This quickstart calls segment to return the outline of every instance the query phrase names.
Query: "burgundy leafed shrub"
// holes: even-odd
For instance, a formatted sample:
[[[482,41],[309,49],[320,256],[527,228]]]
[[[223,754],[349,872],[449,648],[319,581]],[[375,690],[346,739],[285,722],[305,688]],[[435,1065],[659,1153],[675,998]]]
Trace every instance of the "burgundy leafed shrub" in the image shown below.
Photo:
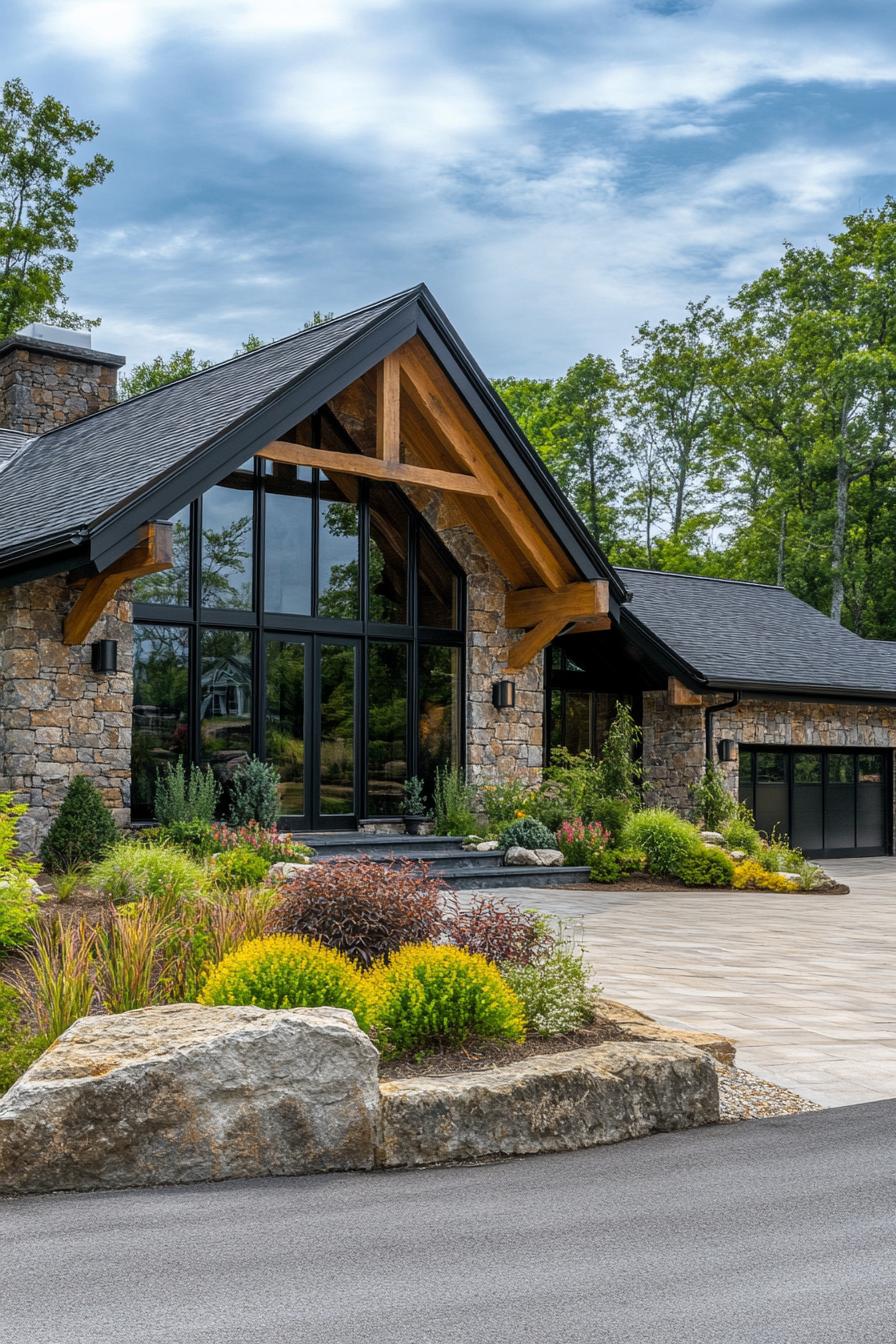
[[[281,889],[282,895],[271,916],[270,933],[304,934],[342,952],[364,967],[408,944],[439,940],[442,929],[441,896],[445,886],[439,879],[430,877],[427,864],[404,860],[384,864],[361,858],[346,858],[317,863]]]
[[[447,942],[473,953],[479,953],[492,962],[508,962],[525,965],[551,950],[555,941],[543,916],[537,911],[520,909],[498,897],[475,895],[461,903],[456,893],[446,894],[444,905],[444,929]]]

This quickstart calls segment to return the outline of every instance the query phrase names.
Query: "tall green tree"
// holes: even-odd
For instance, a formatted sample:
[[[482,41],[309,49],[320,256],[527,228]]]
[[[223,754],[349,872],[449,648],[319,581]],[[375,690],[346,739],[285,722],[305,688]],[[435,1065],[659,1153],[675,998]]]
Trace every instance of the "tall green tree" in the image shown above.
[[[100,129],[90,120],[78,120],[63,103],[49,95],[38,101],[19,78],[5,81],[0,98],[0,340],[32,321],[47,321],[70,329],[97,326],[99,321],[69,311],[63,284],[77,246],[75,223],[79,199],[86,190],[103,182],[113,168],[112,160],[98,153],[80,163],[75,160],[80,149],[94,140]]]

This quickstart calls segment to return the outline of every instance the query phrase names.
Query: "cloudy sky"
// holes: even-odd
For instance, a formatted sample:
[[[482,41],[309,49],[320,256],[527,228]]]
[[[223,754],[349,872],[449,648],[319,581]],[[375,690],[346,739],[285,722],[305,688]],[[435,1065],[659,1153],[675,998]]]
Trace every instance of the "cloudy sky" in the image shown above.
[[[86,198],[80,214],[81,245],[68,289],[73,308],[104,318],[94,344],[139,359],[191,343],[208,358],[227,356],[250,330],[267,339],[294,331],[315,308],[341,312],[425,279],[489,373],[556,374],[587,351],[615,355],[641,320],[675,316],[690,297],[724,298],[779,254],[781,241],[822,242],[844,214],[875,205],[895,186],[896,13],[890,0],[433,0],[30,0],[5,27],[0,75],[20,75],[36,93],[51,92],[102,127],[98,146],[116,162],[115,174]]]

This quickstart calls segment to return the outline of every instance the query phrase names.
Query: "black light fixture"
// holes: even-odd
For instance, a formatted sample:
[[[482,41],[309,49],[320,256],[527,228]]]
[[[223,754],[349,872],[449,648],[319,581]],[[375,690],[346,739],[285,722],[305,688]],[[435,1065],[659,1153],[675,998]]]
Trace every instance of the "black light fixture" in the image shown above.
[[[118,641],[111,639],[104,639],[93,642],[91,648],[91,661],[92,669],[95,673],[108,675],[117,672],[117,663]]]
[[[493,683],[492,692],[493,705],[497,709],[501,710],[515,708],[516,690],[515,681],[508,679],[503,679]]]
[[[735,760],[737,755],[737,744],[735,740],[730,738],[721,738],[717,744],[717,754],[720,762],[731,762]]]

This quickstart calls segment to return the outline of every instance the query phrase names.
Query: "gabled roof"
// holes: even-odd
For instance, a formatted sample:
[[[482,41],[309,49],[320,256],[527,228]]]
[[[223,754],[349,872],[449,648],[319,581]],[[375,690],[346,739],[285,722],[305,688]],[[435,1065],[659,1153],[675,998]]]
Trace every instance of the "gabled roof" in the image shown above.
[[[4,470],[12,460],[14,456],[27,446],[31,440],[32,436],[20,431],[0,427],[0,471]]]
[[[582,578],[608,578],[616,602],[624,588],[425,286],[420,285],[34,438],[5,468],[0,496],[0,574],[7,582],[82,565],[100,569],[125,550],[137,527],[153,517],[165,517],[313,411],[416,334],[426,341],[527,494],[531,504]]]
[[[678,669],[694,683],[720,689],[786,692],[866,698],[896,698],[896,644],[863,639],[794,596],[783,587],[621,567],[618,572],[633,598],[622,610],[622,627],[636,637],[644,634],[660,642],[678,664]]]

